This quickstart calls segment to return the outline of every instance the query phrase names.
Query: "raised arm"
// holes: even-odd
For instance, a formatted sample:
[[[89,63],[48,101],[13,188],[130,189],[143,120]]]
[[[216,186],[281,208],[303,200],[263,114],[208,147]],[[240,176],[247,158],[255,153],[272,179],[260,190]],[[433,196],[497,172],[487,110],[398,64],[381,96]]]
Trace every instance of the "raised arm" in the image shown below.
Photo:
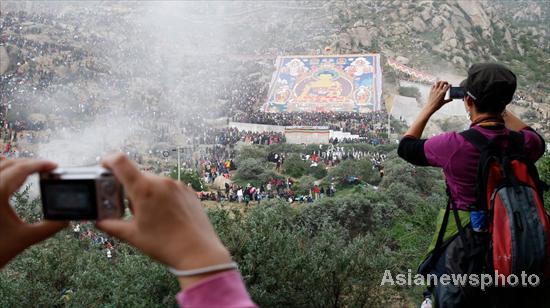
[[[405,136],[413,137],[418,139],[421,137],[427,123],[431,116],[437,111],[445,104],[451,101],[453,99],[444,99],[446,92],[449,90],[450,86],[447,81],[437,81],[432,87],[430,92],[429,97],[426,103],[423,107],[420,113],[416,119],[410,127],[405,134]]]
[[[502,114],[502,116],[504,120],[506,128],[507,128],[514,131],[519,131],[529,126],[525,123],[509,110],[505,110]]]

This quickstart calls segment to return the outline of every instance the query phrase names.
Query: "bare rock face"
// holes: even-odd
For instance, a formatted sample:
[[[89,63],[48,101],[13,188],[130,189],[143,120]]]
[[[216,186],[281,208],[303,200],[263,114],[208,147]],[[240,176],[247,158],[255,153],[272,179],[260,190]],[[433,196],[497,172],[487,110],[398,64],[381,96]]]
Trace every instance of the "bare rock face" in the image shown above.
[[[420,15],[423,21],[427,22],[428,21],[433,17],[431,11],[432,10],[428,7],[426,7],[421,13]]]
[[[452,39],[456,39],[457,37],[456,33],[452,25],[448,24],[444,29],[442,33],[442,39],[443,41],[447,41]]]
[[[399,35],[408,33],[410,29],[409,28],[405,23],[395,23],[393,24],[392,25],[392,34],[395,35]]]
[[[425,32],[426,30],[426,26],[423,20],[419,17],[415,16],[413,19],[412,27],[415,31],[420,32]]]
[[[507,28],[505,31],[505,39],[510,48],[514,49],[514,44],[511,33],[510,32]]]
[[[396,59],[396,61],[400,62],[400,63],[405,65],[409,63],[409,59],[403,56],[397,56]]]
[[[431,24],[433,28],[437,28],[443,24],[444,24],[445,20],[444,18],[438,15],[436,16],[434,16],[432,20],[431,18]]]
[[[493,31],[491,25],[491,20],[490,18],[481,5],[481,3],[477,1],[456,1],[457,5],[470,17],[471,22],[473,26],[479,26],[482,30],[482,35],[484,38],[488,38],[492,35]]]
[[[462,57],[458,56],[454,56],[451,61],[455,64],[459,65],[460,66],[464,67],[466,66],[466,62],[465,61]]]
[[[352,48],[352,37],[347,33],[343,33],[339,35],[339,38],[337,43],[340,48],[344,50],[348,50]]]
[[[399,11],[399,16],[403,18],[409,16],[410,12],[409,10],[405,8],[401,8]]]
[[[358,27],[354,29],[353,28],[351,35],[356,38],[361,45],[367,47],[371,46],[373,34],[373,31],[368,29],[367,27]]]

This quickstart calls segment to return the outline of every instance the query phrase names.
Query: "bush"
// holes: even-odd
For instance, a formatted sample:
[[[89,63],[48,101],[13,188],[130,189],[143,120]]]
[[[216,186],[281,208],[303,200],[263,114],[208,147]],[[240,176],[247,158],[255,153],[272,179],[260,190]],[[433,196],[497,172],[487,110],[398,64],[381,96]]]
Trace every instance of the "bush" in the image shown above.
[[[267,159],[268,154],[265,148],[264,148],[260,146],[256,146],[250,145],[252,146],[243,146],[239,149],[238,154],[236,158],[236,162],[240,164],[248,159],[254,159],[260,162],[264,162],[268,160]]]
[[[286,174],[294,178],[298,178],[307,173],[309,166],[308,162],[302,160],[300,156],[296,154],[292,154],[286,159],[285,160],[283,165],[285,173]]]
[[[298,179],[298,180],[293,186],[293,188],[298,195],[308,195],[310,189],[313,189],[315,180],[315,178],[311,176],[307,175],[305,175]]]
[[[359,223],[360,220],[370,220],[368,211],[362,211],[370,207],[358,199],[354,201],[348,200],[343,205],[345,211],[338,211],[339,202],[319,203],[293,208],[285,202],[269,201],[250,210],[246,217],[239,213],[217,209],[209,212],[220,236],[238,263],[252,297],[259,305],[268,307],[281,306],[321,307],[332,306],[368,306],[381,298],[382,294],[378,286],[384,269],[392,269],[396,256],[387,245],[387,240],[365,232],[367,224]],[[347,226],[357,227],[351,236]],[[355,219],[349,220],[345,217],[352,214]],[[332,217],[339,217],[340,221],[335,221]],[[354,205],[347,205],[350,201]]]
[[[368,181],[372,180],[375,173],[372,167],[372,163],[366,159],[362,159],[360,160],[346,160],[342,162],[333,168],[329,172],[329,177],[342,183],[347,183],[349,178],[356,177],[364,181]]]
[[[241,185],[246,185],[244,184],[250,183],[253,185],[258,186],[264,182],[265,177],[262,176],[267,170],[259,160],[252,158],[248,158],[240,163],[239,167],[235,173],[233,177],[234,181]]]
[[[238,263],[241,272],[254,301],[262,306],[287,306],[318,307],[333,306],[368,307],[390,302],[396,306],[403,306],[420,297],[422,291],[419,287],[404,290],[379,286],[385,269],[400,272],[416,268],[431,239],[437,212],[445,203],[444,184],[441,173],[433,168],[414,168],[389,152],[385,177],[377,190],[358,185],[312,203],[290,205],[282,199],[268,200],[244,212],[240,207],[209,208],[208,214],[220,237]],[[165,269],[126,244],[115,241],[115,261],[109,262],[102,250],[88,241],[75,238],[69,231],[63,231],[54,237],[28,250],[10,263],[0,273],[0,307],[25,306],[123,306],[172,307],[176,305],[174,296],[179,290],[177,282]],[[279,175],[267,167],[264,160],[246,158],[232,178],[236,181],[256,183]],[[351,174],[366,178],[377,175],[368,160],[348,160],[329,170],[332,175],[342,177]],[[31,198],[28,189],[14,196],[14,207],[25,220],[36,221],[40,215],[40,200]],[[315,177],[306,174],[298,179],[295,190],[307,193]],[[538,164],[543,179],[550,177],[550,159],[546,155]]]
[[[399,95],[404,96],[416,98],[417,100],[421,98],[421,94],[418,88],[414,87],[399,87],[398,91]]]
[[[187,184],[191,184],[191,187],[196,191],[201,191],[204,189],[204,185],[203,181],[199,175],[196,171],[186,170],[182,170],[180,173],[180,179],[183,183]],[[170,174],[170,177],[177,180],[177,167],[174,167]]]
[[[325,177],[327,175],[327,171],[326,167],[324,163],[318,163],[317,166],[311,167],[310,166],[307,173],[317,179],[321,179]]]

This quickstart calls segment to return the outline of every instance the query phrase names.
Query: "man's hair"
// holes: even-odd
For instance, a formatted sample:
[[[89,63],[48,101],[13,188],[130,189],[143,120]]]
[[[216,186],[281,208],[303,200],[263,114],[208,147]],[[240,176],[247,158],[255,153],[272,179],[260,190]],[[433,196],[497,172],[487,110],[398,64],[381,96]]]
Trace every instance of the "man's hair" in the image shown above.
[[[475,100],[474,99],[474,104],[478,113],[486,113],[493,114],[497,115],[502,113],[505,109],[508,103],[502,104],[494,104],[483,102],[479,103]]]

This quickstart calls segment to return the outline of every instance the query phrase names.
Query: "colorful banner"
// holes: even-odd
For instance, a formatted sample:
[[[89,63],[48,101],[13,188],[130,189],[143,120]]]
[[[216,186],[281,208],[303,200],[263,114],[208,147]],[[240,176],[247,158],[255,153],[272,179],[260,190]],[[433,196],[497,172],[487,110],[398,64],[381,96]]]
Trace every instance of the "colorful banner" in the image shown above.
[[[387,63],[390,67],[408,75],[419,80],[420,81],[432,84],[436,82],[437,78],[434,76],[417,70],[406,66],[395,60],[389,59],[388,57]]]
[[[363,54],[361,55],[312,56],[292,56],[278,57],[276,63],[276,71],[269,90],[268,100],[264,106],[265,112],[284,112],[309,111],[326,112],[330,111],[365,112],[377,111],[381,109],[382,78],[379,54]]]

